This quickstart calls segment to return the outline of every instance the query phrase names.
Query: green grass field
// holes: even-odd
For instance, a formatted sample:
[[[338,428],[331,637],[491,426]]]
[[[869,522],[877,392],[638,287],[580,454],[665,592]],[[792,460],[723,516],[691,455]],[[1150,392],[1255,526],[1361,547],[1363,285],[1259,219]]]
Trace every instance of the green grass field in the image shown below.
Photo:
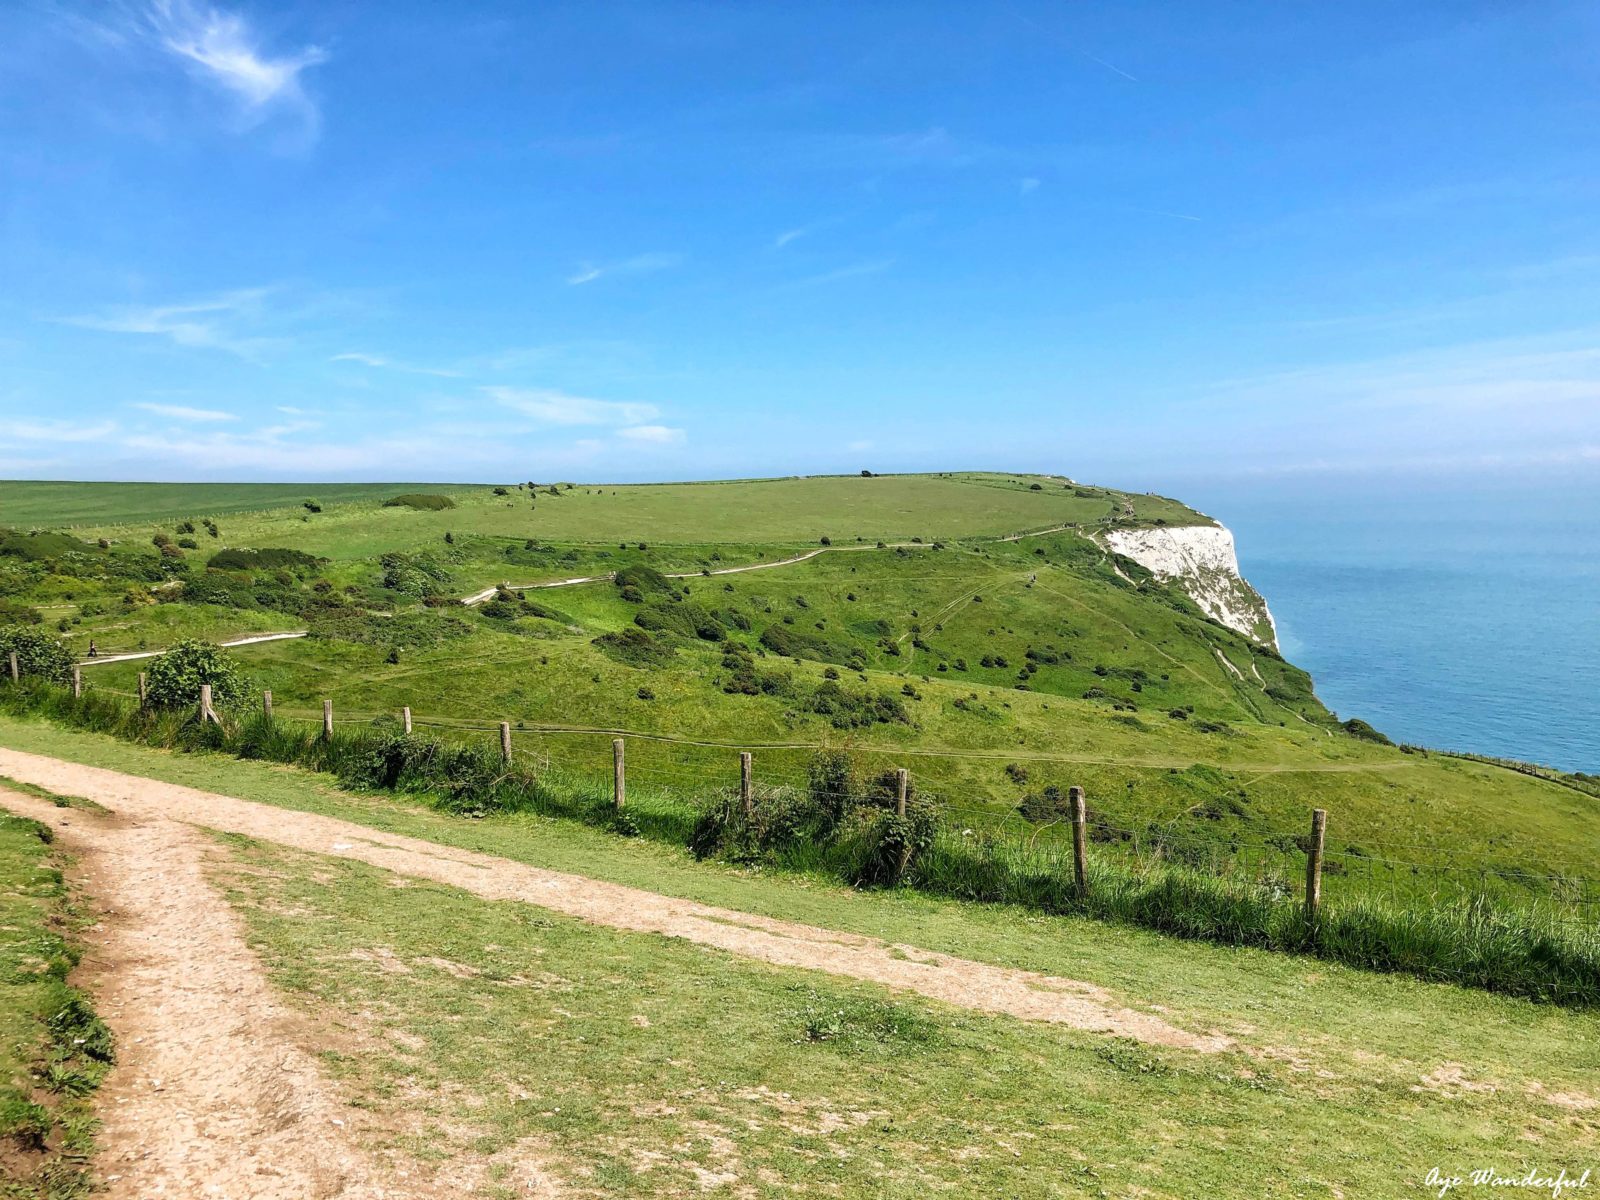
[[[398,492],[414,490],[416,485],[376,483],[365,484],[135,483],[108,482],[0,481],[0,520],[7,526],[25,528],[116,526],[183,518],[240,513],[302,505],[303,500],[314,498],[326,505],[384,499]]]
[[[323,1066],[362,1111],[380,1150],[481,1178],[485,1196],[525,1194],[529,1166],[572,1189],[622,1195],[830,1193],[844,1197],[928,1195],[1397,1196],[1420,1194],[1428,1169],[1580,1170],[1593,1162],[1600,1134],[1587,1103],[1600,1067],[1600,1016],[1288,956],[1189,943],[1092,921],[930,899],[912,892],[870,893],[688,857],[682,850],[525,814],[464,821],[388,798],[347,794],[304,772],[204,755],[174,755],[37,723],[0,719],[0,744],[306,811],[706,903],[1097,984],[1112,1001],[1237,1039],[1238,1049],[1210,1056],[992,1017],[809,972],[765,966],[660,937],[602,930],[520,904],[486,902],[432,883],[397,887],[384,871],[227,837],[215,872],[274,980],[326,1037]]]
[[[1106,855],[1172,853],[1205,868],[1229,864],[1293,878],[1311,807],[1329,810],[1329,888],[1409,898],[1482,893],[1593,911],[1592,847],[1600,836],[1600,795],[1548,779],[1354,738],[1335,726],[1304,675],[1269,648],[1205,618],[1179,590],[1107,555],[1093,537],[1105,524],[1206,521],[1178,502],[1022,475],[967,473],[662,485],[444,488],[407,484],[271,490],[262,485],[2,485],[21,512],[97,515],[60,547],[19,533],[0,545],[0,599],[84,653],[92,638],[102,654],[311,627],[314,636],[234,651],[254,687],[272,689],[280,716],[314,718],[327,697],[343,722],[384,719],[406,704],[429,732],[483,742],[507,719],[521,757],[602,779],[613,733],[628,734],[631,778],[693,798],[731,778],[738,749],[754,749],[761,782],[796,784],[817,747],[846,748],[872,767],[905,766],[953,822],[1060,849],[1065,828],[1018,812],[1052,788],[1085,787]],[[641,568],[690,576],[631,594],[607,581],[530,592],[474,609],[429,605],[501,582],[532,584]],[[206,569],[218,550],[277,548],[317,557],[282,567]],[[89,667],[89,686],[132,693],[141,662]],[[390,495],[421,490],[445,493],[456,506],[434,511],[382,506]],[[814,551],[814,558],[770,569],[710,574]],[[152,537],[194,542],[158,556]],[[605,641],[646,635],[644,652]]]

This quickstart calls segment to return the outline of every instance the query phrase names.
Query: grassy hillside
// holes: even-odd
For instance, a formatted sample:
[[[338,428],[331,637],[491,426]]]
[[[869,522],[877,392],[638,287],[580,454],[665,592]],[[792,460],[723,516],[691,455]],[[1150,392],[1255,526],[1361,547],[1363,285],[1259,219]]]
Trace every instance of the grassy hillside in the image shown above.
[[[757,964],[672,939],[600,929],[522,904],[492,902],[355,863],[225,837],[213,867],[271,975],[331,1047],[322,1064],[367,1119],[361,1132],[399,1165],[485,1181],[485,1195],[525,1193],[529,1167],[571,1189],[618,1195],[696,1194],[702,1186],[775,1196],[826,1189],[839,1196],[1006,1195],[1412,1195],[1432,1165],[1490,1163],[1506,1174],[1531,1165],[1578,1174],[1594,1158],[1593,1082],[1600,1070],[1596,1015],[1299,958],[1175,941],[1095,922],[935,900],[908,891],[870,893],[692,858],[658,844],[520,813],[464,822],[387,798],[349,794],[305,773],[204,755],[173,755],[39,724],[0,720],[0,744],[202,788],[749,913],[1096,984],[1094,995],[1186,1028],[1234,1038],[1233,1049],[1208,1055],[972,1012],[821,974]]]
[[[377,483],[365,484],[158,483],[21,481],[0,481],[0,520],[9,526],[25,528],[76,526],[117,525],[298,506],[306,499],[315,498],[324,505],[386,498],[413,485]]]
[[[311,629],[312,637],[237,650],[254,686],[272,688],[280,715],[313,717],[330,697],[342,721],[373,721],[408,705],[432,731],[483,742],[501,718],[513,722],[519,755],[600,779],[608,771],[611,733],[630,733],[630,778],[692,796],[731,777],[736,749],[754,749],[763,784],[800,783],[818,747],[846,748],[872,767],[906,766],[956,823],[1059,849],[1066,833],[1050,797],[1072,784],[1087,788],[1103,855],[1159,853],[1214,868],[1226,862],[1293,880],[1311,807],[1330,811],[1329,887],[1374,888],[1393,896],[1486,891],[1567,904],[1591,900],[1589,853],[1600,833],[1600,797],[1557,780],[1400,749],[1345,732],[1318,701],[1307,676],[1269,649],[1204,617],[1179,589],[1104,551],[1094,536],[1109,525],[1209,520],[1173,501],[1030,476],[958,474],[635,486],[379,487],[312,513],[303,504],[316,489],[294,488],[285,506],[204,521],[213,493],[195,493],[190,518],[115,522],[74,531],[78,541],[20,531],[0,542],[0,602],[83,651],[92,637],[102,653],[277,630]],[[452,601],[494,583],[534,584],[590,576],[592,584],[506,593],[470,610]],[[132,692],[141,662],[93,666],[90,686]],[[383,506],[401,492],[444,495],[447,507]],[[770,569],[732,570],[810,555]]]

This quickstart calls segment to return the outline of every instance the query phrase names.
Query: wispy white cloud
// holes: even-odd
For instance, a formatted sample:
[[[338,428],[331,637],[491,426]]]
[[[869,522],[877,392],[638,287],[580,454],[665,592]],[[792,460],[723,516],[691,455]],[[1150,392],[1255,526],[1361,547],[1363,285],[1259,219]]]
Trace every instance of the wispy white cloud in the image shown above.
[[[551,389],[519,388],[504,386],[490,386],[483,389],[484,393],[506,408],[532,418],[542,424],[566,426],[595,425],[623,425],[636,426],[657,416],[659,411],[654,405],[642,403],[608,401],[578,396]]]
[[[780,232],[773,240],[773,249],[781,249],[796,240],[808,235],[812,230],[808,225]]]
[[[565,281],[571,285],[586,284],[607,276],[625,276],[652,273],[680,266],[687,257],[681,253],[673,252],[652,252],[613,262],[598,264],[584,261]]]
[[[25,420],[0,421],[0,438],[31,442],[86,443],[103,441],[117,431],[116,422],[106,421],[86,424],[60,420]]]
[[[622,428],[617,431],[619,437],[638,443],[657,445],[665,445],[682,443],[686,437],[684,429],[669,427],[657,424],[649,424]]]
[[[240,335],[235,326],[244,321],[259,319],[267,288],[233,290],[209,299],[180,304],[116,306],[100,314],[72,316],[61,319],[62,323],[105,332],[162,337],[179,346],[222,350],[247,358],[255,358],[260,352],[277,343],[275,339]]]
[[[1018,190],[1020,195],[1026,196],[1037,190],[1041,185],[1040,179],[1031,176],[1022,178],[1018,182]]]
[[[359,352],[347,352],[332,356],[331,362],[353,362],[376,369],[385,369],[407,373],[449,378],[457,378],[463,373],[457,370],[422,366],[391,359],[386,356]]]
[[[860,262],[792,281],[786,287],[806,287],[827,284],[860,277],[878,274],[888,270],[895,264],[893,259],[881,259]]]
[[[204,409],[181,405],[176,405],[148,402],[136,402],[133,407],[158,415],[193,422],[223,422],[239,420],[236,414],[220,410]]]
[[[314,45],[276,56],[264,49],[261,38],[243,15],[189,0],[150,0],[142,23],[150,41],[166,53],[177,58],[196,77],[236,98],[251,125],[275,110],[296,113],[314,129],[319,117],[317,108],[304,91],[300,77],[306,69],[326,61],[326,51]]]

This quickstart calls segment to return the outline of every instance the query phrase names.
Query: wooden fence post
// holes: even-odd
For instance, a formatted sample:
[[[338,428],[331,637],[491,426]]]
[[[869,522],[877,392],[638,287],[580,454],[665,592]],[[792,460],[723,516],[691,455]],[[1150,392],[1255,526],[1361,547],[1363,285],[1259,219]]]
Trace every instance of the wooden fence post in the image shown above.
[[[74,666],[72,672],[72,693],[74,698],[80,698],[83,690],[81,670],[80,666]]]
[[[271,689],[263,690],[262,697],[262,708],[264,718],[271,722],[274,716],[273,707],[273,698]]]
[[[740,752],[740,798],[744,816],[748,819],[753,815],[752,764],[752,755],[748,752]]]
[[[331,699],[323,699],[323,735],[326,740],[331,740],[333,735],[333,708]]]
[[[499,724],[501,754],[503,762],[509,764],[512,760],[512,752],[511,729],[510,723],[502,720]]]
[[[1083,787],[1073,786],[1069,790],[1073,838],[1074,872],[1077,889],[1080,896],[1087,894],[1086,812],[1085,794]]]
[[[18,655],[16,651],[9,652],[9,672],[11,680],[14,684],[20,682],[20,668]]]
[[[907,768],[899,768],[896,772],[897,812],[899,817],[906,818],[908,809],[909,775]],[[897,866],[895,880],[897,884],[903,878],[908,867],[912,849],[911,843],[908,839],[902,846]]]
[[[1325,841],[1326,810],[1313,809],[1311,831],[1307,853],[1306,898],[1306,915],[1308,923],[1314,927],[1317,921],[1320,904],[1322,867]]]
[[[147,709],[148,701],[148,684],[146,672],[139,672],[137,684],[138,705],[141,710]]]
[[[616,737],[613,741],[614,773],[613,785],[614,795],[614,807],[620,811],[625,805],[625,781],[624,740]]]
[[[203,683],[200,687],[200,716],[202,723],[213,723],[217,721],[216,715],[213,708],[212,695],[212,685]]]
[[[403,729],[405,734],[410,735],[413,730],[412,714],[409,706],[402,707],[402,715]]]

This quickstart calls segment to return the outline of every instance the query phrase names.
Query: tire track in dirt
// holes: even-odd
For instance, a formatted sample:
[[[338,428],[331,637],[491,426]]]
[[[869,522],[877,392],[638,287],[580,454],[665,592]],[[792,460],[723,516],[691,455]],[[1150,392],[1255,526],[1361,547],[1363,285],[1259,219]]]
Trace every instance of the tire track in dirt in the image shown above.
[[[1226,1036],[1182,1030],[1157,1016],[1123,1006],[1109,991],[1089,983],[958,958],[914,947],[707,905],[376,830],[338,819],[246,801],[181,786],[0,748],[0,773],[62,794],[85,796],[128,818],[145,821],[165,819],[244,835],[314,853],[356,859],[397,873],[454,886],[486,899],[523,901],[602,926],[679,938],[775,965],[807,969],[872,982],[976,1011],[1050,1023],[1204,1053],[1224,1051],[1234,1044]]]

